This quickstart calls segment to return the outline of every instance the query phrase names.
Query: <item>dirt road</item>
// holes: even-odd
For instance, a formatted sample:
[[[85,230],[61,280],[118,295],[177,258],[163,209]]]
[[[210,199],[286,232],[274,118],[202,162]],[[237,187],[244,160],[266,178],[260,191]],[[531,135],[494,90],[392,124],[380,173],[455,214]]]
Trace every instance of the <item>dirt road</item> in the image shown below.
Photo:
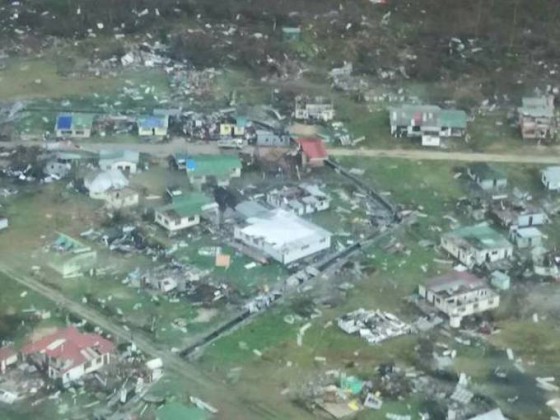
[[[480,162],[523,163],[534,164],[560,164],[560,152],[559,148],[535,146],[517,150],[513,153],[484,153],[415,149],[359,149],[329,148],[329,154],[334,157],[349,157],[353,156],[360,157],[405,159],[412,160],[422,160]],[[200,142],[194,143],[188,142],[183,138],[176,138],[169,142],[163,143],[110,143],[90,142],[79,144],[79,148],[86,151],[97,152],[103,149],[118,150],[126,149],[135,150],[158,157],[166,157],[177,152],[187,152],[194,155],[199,154],[209,154],[232,153],[236,150],[223,150],[218,148],[215,143],[208,143]],[[2,144],[3,147],[29,146],[44,146],[44,142],[36,141],[19,141]],[[253,152],[254,147],[245,147],[243,151],[249,153]]]
[[[477,162],[529,163],[534,164],[560,164],[560,155],[557,150],[550,148],[546,148],[541,151],[535,148],[528,153],[523,153],[523,149],[516,153],[501,154],[491,153],[457,152],[438,151],[414,149],[349,149],[333,148],[328,150],[331,156],[338,157],[353,156],[379,158],[391,158],[415,160],[435,160],[454,161]]]
[[[181,391],[200,398],[217,407],[220,411],[219,418],[236,419],[242,420],[249,419],[264,419],[293,418],[294,414],[302,418],[308,418],[301,412],[286,405],[282,407],[273,407],[246,396],[206,375],[199,369],[167,350],[160,347],[144,335],[131,332],[95,310],[74,301],[66,297],[60,292],[30,276],[20,273],[0,261],[0,272],[25,287],[43,296],[68,311],[103,329],[103,330],[124,341],[128,341],[132,339],[139,349],[152,357],[160,357],[163,361],[166,370],[182,376],[189,384],[187,389]]]

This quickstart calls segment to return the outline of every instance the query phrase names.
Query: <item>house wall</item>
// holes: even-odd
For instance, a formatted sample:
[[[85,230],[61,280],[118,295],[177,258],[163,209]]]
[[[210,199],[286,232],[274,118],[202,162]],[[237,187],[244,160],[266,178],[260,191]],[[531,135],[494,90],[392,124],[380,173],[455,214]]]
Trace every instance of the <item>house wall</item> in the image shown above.
[[[133,174],[137,172],[137,164],[133,162],[125,161],[104,161],[100,160],[99,165],[102,170],[106,171],[111,170],[115,170],[117,169],[123,172]]]
[[[556,180],[549,180],[544,173],[541,176],[541,180],[544,186],[549,190],[556,191],[560,190],[560,179]]]
[[[280,249],[260,239],[249,236],[243,234],[242,228],[236,227],[234,230],[234,239],[238,240],[243,243],[249,246],[257,249],[263,252],[282,264],[288,264],[304,258],[321,251],[330,248],[330,235],[322,236],[317,235],[317,237],[311,238],[307,244],[296,247],[292,246],[287,246]]]
[[[542,238],[541,236],[530,238],[524,238],[519,236],[514,233],[513,235],[513,239],[518,248],[529,248],[536,247],[542,245]]]
[[[453,240],[442,236],[441,243],[442,248],[459,261],[463,264],[468,267],[472,267],[475,263],[474,249],[467,249],[460,246]]]
[[[507,186],[507,180],[505,179],[487,180],[489,179],[483,180],[479,178],[474,179],[478,185],[484,190],[488,190],[504,188]]]
[[[140,127],[138,129],[138,135],[141,136],[157,136],[161,137],[166,136],[168,131],[166,127],[162,127],[153,129],[148,129]]]
[[[63,138],[89,138],[91,135],[91,129],[87,129],[79,130],[72,129],[70,130],[56,130],[56,137]]]
[[[18,356],[19,355],[15,354],[12,356],[8,357],[3,360],[0,361],[0,373],[4,373],[8,367],[17,363],[18,361]]]
[[[174,219],[168,217],[163,213],[156,211],[155,214],[155,222],[170,232],[174,232],[194,226],[200,224],[200,215],[196,215],[189,217],[184,217],[178,220]]]
[[[291,142],[289,136],[279,136],[273,133],[268,134],[262,134],[257,136],[256,145],[263,147],[289,147]]]
[[[60,273],[64,277],[71,277],[82,274],[83,272],[88,270],[94,266],[96,262],[97,255],[96,251],[88,251],[76,255],[69,258],[67,262],[62,266]]]
[[[462,317],[471,315],[493,309],[498,307],[500,302],[499,295],[495,294],[489,289],[477,289],[479,290],[470,291],[463,294],[444,299],[440,297],[435,299],[434,306],[441,311],[450,317]]]
[[[3,230],[8,228],[9,224],[9,222],[7,218],[0,218],[0,230]]]
[[[139,204],[139,193],[129,193],[123,194],[117,191],[112,194],[109,194],[106,199],[105,202],[106,207],[110,209],[120,209],[135,206]]]

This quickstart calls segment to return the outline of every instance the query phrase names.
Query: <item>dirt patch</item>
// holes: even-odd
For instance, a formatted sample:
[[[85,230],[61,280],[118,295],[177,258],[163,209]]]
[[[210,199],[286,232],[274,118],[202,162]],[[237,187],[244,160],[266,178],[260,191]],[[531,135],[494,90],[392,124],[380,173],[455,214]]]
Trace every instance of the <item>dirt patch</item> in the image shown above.
[[[31,341],[36,341],[40,339],[56,332],[58,328],[56,327],[41,327],[43,328],[38,328],[33,331],[31,335]]]
[[[290,125],[289,131],[295,135],[298,136],[308,137],[316,135],[317,131],[317,127],[312,125],[300,124],[295,124],[291,126]]]
[[[207,323],[211,321],[218,313],[217,309],[212,309],[200,308],[197,315],[191,322],[194,323]]]

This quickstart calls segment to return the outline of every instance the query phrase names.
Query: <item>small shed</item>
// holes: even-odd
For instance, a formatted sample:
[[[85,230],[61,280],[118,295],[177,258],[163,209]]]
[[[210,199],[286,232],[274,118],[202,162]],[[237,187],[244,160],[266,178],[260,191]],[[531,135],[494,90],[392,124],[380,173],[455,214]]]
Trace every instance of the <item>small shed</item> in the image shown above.
[[[509,290],[511,285],[511,281],[509,276],[503,272],[498,270],[497,270],[491,273],[491,285],[497,289],[502,290]]]
[[[480,188],[486,191],[500,189],[507,187],[507,178],[504,173],[492,167],[486,163],[476,163],[469,166],[467,170],[469,177],[480,186]]]
[[[541,171],[541,180],[546,189],[552,191],[560,191],[560,166],[551,166],[546,168]]]
[[[94,114],[80,113],[67,113],[65,114],[60,114],[57,116],[55,128],[56,137],[61,138],[87,138],[91,136],[94,117]]]
[[[138,132],[138,136],[151,136],[162,137],[168,135],[168,125],[169,117],[166,115],[161,115],[157,116],[153,115],[154,116],[146,116],[137,118]]]
[[[8,228],[9,224],[8,218],[4,217],[0,217],[0,230],[3,230]]]
[[[285,135],[278,134],[272,131],[268,130],[256,130],[255,135],[256,139],[255,140],[256,145],[260,147],[289,147],[291,143],[291,139],[289,135],[283,134]]]
[[[289,27],[285,26],[283,27],[282,28],[282,39],[285,41],[292,42],[296,42],[300,40],[301,38],[301,28],[299,27]]]
[[[531,248],[541,246],[542,242],[542,235],[541,231],[534,227],[527,227],[511,231],[511,235],[512,241],[520,248]]]

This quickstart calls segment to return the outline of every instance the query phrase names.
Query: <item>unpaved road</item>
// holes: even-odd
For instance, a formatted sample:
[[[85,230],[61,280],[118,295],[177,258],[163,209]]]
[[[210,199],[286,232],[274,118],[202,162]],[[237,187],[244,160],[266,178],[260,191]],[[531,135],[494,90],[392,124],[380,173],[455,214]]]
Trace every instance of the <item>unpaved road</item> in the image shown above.
[[[498,154],[494,153],[454,152],[438,151],[415,149],[348,149],[334,148],[329,150],[330,155],[336,157],[359,156],[357,157],[388,158],[392,158],[414,160],[458,161],[473,162],[492,162],[515,163],[544,164],[560,164],[560,155],[556,149],[548,148],[539,153],[534,148],[529,154],[523,153],[520,149],[519,153]]]
[[[455,161],[474,162],[493,162],[539,164],[560,164],[560,149],[556,147],[544,147],[535,145],[534,147],[527,147],[508,153],[479,153],[464,151],[449,151],[418,149],[359,149],[329,148],[329,154],[334,157],[353,157],[389,158],[415,160]],[[194,155],[203,154],[236,153],[231,149],[225,151],[218,148],[215,143],[196,142],[198,143],[187,142],[184,138],[176,138],[171,141],[163,143],[126,143],[96,142],[76,143],[80,149],[86,151],[97,152],[103,149],[118,150],[126,149],[135,150],[158,157],[166,157],[177,152],[187,152]],[[43,147],[45,143],[38,141],[18,141],[0,144],[0,146],[7,148],[21,146],[38,146]],[[243,151],[249,153],[253,152],[254,147],[245,147]],[[61,142],[59,150],[76,150],[76,148],[64,148]]]
[[[0,261],[0,272],[12,280],[52,301],[57,305],[99,327],[116,337],[126,342],[132,339],[139,349],[152,357],[159,357],[163,360],[166,371],[175,373],[186,379],[187,389],[177,390],[200,398],[221,410],[217,418],[241,420],[254,419],[308,418],[306,413],[292,407],[288,404],[284,404],[280,407],[275,407],[256,400],[257,392],[252,395],[244,395],[236,391],[235,387],[229,387],[204,374],[201,370],[169,351],[161,348],[143,334],[134,333],[134,335],[129,331],[95,310],[82,304],[65,297],[62,293],[30,276],[18,272]]]

